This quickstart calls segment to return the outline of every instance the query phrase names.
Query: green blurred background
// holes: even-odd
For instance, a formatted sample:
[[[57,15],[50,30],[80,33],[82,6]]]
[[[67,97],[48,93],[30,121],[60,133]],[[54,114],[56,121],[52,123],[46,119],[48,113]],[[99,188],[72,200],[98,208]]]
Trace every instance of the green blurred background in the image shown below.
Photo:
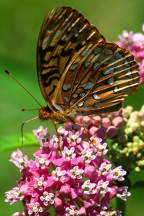
[[[60,6],[70,6],[78,10],[86,16],[91,23],[95,24],[102,34],[106,37],[108,41],[116,41],[119,34],[125,29],[137,32],[141,31],[141,27],[144,22],[144,0],[123,0],[119,1],[113,0],[56,0],[21,0],[0,0],[0,115],[0,136],[6,136],[10,134],[20,134],[20,126],[23,121],[30,119],[36,116],[38,112],[21,112],[21,108],[38,108],[34,101],[31,97],[3,72],[5,68],[12,72],[17,79],[22,82],[25,87],[30,90],[33,95],[37,97],[41,104],[45,104],[40,92],[38,85],[36,71],[36,62],[35,62],[37,39],[41,24],[44,17],[50,9]],[[10,152],[0,153],[0,169],[0,191],[2,199],[0,201],[0,216],[8,216],[22,208],[19,204],[11,206],[3,202],[3,193],[13,187],[18,179],[19,174],[14,166],[8,162]],[[127,213],[126,215],[131,216],[142,215],[144,211],[144,191],[140,190],[133,191],[133,195],[128,199]],[[142,88],[139,91],[127,99],[126,104],[131,104],[136,108],[140,108],[144,101],[144,92]],[[28,132],[42,124],[38,119],[25,126],[24,132]],[[137,178],[144,179],[144,175],[134,174],[132,176],[133,182]],[[32,152],[36,149],[25,149],[25,152]]]

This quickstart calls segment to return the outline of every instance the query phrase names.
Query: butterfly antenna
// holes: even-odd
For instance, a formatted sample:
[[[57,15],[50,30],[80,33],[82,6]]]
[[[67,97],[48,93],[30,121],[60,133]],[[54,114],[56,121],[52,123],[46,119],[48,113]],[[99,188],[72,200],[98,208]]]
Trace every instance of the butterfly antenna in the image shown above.
[[[13,73],[11,73],[7,70],[3,71],[8,75],[14,80],[18,83],[17,84],[23,88],[35,101],[41,108],[42,106],[36,98],[23,86],[12,74]]]
[[[26,121],[21,124],[21,133],[22,141],[22,145],[23,147],[24,139],[24,135],[23,130],[24,132],[23,128],[24,130],[24,125],[34,120],[39,119],[39,117],[37,116],[33,118]]]
[[[39,110],[39,108],[33,108],[31,109],[23,108],[20,110],[24,112],[25,111],[32,111]]]

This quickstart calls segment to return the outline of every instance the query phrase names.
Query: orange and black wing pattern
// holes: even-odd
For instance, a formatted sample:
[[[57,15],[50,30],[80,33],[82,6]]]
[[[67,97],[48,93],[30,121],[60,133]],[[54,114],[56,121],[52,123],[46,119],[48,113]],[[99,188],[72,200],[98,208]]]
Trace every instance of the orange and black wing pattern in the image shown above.
[[[139,79],[138,66],[132,55],[125,49],[119,47],[113,43],[108,43],[95,27],[88,22],[80,13],[73,9],[68,7],[61,7],[50,11],[43,24],[41,30],[38,42],[37,55],[39,84],[44,97],[51,109],[58,110],[66,113],[89,115],[104,112],[109,112],[114,111],[120,108],[125,97],[135,90],[139,83]]]
[[[51,106],[51,101],[54,97],[56,88],[59,84],[61,77],[69,63],[73,57],[84,45],[89,43],[93,44],[104,41],[104,38],[94,26],[89,24],[89,22],[80,13],[73,9],[68,7],[60,7],[53,10],[49,12],[44,21],[42,25],[38,40],[37,51],[37,67],[38,77],[40,88],[45,99],[47,103]]]
[[[83,46],[75,56],[71,60],[64,73],[62,76],[61,81],[56,91],[53,103],[55,103],[63,107],[61,108],[65,110],[69,109],[73,110],[78,114],[88,115],[93,114],[104,112],[111,112],[116,110],[121,107],[125,97],[135,90],[139,84],[139,79],[138,66],[132,55],[125,49],[120,48],[116,44],[112,43],[107,43],[104,41],[93,44],[87,44]],[[62,94],[58,94],[59,91]]]

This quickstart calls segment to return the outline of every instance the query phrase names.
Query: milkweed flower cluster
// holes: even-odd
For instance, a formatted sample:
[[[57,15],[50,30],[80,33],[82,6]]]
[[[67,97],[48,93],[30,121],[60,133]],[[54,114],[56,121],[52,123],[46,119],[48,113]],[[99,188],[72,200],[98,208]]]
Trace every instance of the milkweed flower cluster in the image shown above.
[[[144,33],[139,33],[129,32],[125,30],[125,31],[121,32],[123,33],[119,36],[119,40],[116,44],[123,48],[127,48],[135,57],[139,65],[140,75],[140,79],[143,84],[144,82]],[[143,26],[143,32],[144,30],[144,24]]]
[[[80,215],[93,216],[120,216],[122,215],[120,211],[116,211],[110,208],[110,201],[116,197],[125,200],[130,194],[126,186],[117,186],[116,183],[124,181],[124,177],[127,173],[119,166],[113,169],[111,162],[104,158],[108,151],[107,146],[103,139],[95,135],[86,135],[81,131],[68,130],[63,127],[58,129],[56,134],[50,137],[48,130],[41,127],[39,129],[34,131],[35,136],[40,144],[41,148],[34,155],[34,160],[30,159],[19,150],[11,154],[11,160],[19,169],[22,176],[16,187],[6,193],[6,202],[12,204],[18,201],[22,201],[24,205],[24,213],[15,212],[12,216],[46,216],[50,215],[49,208],[53,209],[58,216],[76,216]]]
[[[124,157],[126,160],[126,158],[132,162],[129,165],[129,171],[132,170],[139,171],[143,169],[144,169],[144,156],[143,158],[144,152],[144,107],[143,105],[139,111],[134,111],[132,106],[127,106],[127,107],[123,109],[123,113],[125,124],[124,130],[121,132],[124,134],[119,134],[119,136],[124,137],[125,137],[123,141],[122,141],[121,137],[118,141],[121,146],[120,153],[121,157]]]
[[[117,129],[117,133],[112,137],[108,136],[105,138],[108,138],[107,141],[109,144],[109,157],[112,161],[113,163],[117,164],[121,164],[123,168],[127,170],[128,172],[133,171],[140,171],[144,169],[144,156],[143,158],[144,152],[144,107],[143,105],[139,111],[133,110],[133,106],[128,106],[120,110],[120,118],[123,118],[122,123],[118,130],[118,127]],[[113,113],[109,115],[113,117]],[[132,163],[127,163],[127,161],[129,161]]]
[[[93,135],[104,138],[111,138],[115,137],[118,133],[120,128],[122,128],[124,124],[124,120],[122,114],[122,109],[118,110],[120,111],[109,113],[105,113],[100,115],[90,116],[77,116],[75,121],[77,125],[82,125],[84,126],[83,131],[83,133],[90,135],[88,136],[93,136]],[[65,126],[67,128],[71,128],[69,127],[73,124],[70,123],[66,123]]]
[[[132,106],[128,106],[119,110],[120,111],[110,113],[93,116],[78,116],[76,119],[76,124],[85,126],[82,128],[80,127],[83,131],[84,136],[93,136],[104,137],[107,139],[109,150],[109,157],[113,163],[120,164],[128,171],[130,172],[131,170],[135,171],[139,171],[144,169],[144,157],[143,159],[144,151],[144,107],[143,105],[139,111],[134,111]],[[65,127],[70,129],[74,125],[70,123],[65,123]],[[131,163],[127,163],[127,161],[131,161]]]
[[[132,134],[138,135],[140,132],[140,135],[143,135],[144,133],[144,107],[143,105],[139,111],[134,111],[132,106],[127,106],[127,107],[123,109],[123,113],[124,121],[126,122],[125,131],[125,132],[127,135]]]

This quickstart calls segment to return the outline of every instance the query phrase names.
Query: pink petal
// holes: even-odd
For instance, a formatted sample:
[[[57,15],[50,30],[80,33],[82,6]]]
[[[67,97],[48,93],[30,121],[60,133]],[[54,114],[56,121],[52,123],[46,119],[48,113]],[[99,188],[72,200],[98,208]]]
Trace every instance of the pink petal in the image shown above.
[[[54,203],[55,207],[59,207],[63,205],[63,203],[61,199],[57,197],[54,199]]]

